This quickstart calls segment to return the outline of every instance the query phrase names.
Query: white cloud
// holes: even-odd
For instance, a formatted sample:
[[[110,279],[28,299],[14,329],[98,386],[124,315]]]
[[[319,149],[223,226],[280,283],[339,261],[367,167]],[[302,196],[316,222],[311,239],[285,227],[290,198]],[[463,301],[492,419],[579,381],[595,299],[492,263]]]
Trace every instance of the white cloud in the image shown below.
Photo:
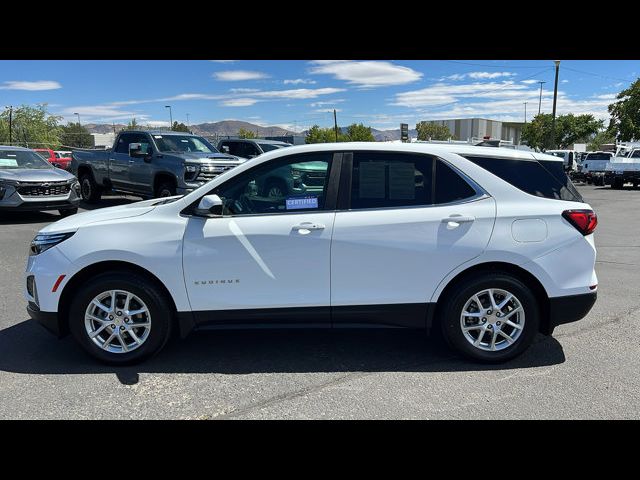
[[[315,98],[322,95],[327,95],[345,91],[345,89],[339,88],[326,88],[308,89],[306,88],[285,90],[263,91],[257,92],[251,95],[254,96],[264,98],[302,99],[308,99]]]
[[[234,60],[210,60],[211,62],[222,63],[233,63],[236,61]]]
[[[569,80],[565,79],[561,80],[561,83],[569,83]]]
[[[326,109],[318,109],[314,110],[314,112],[323,113],[333,113],[334,109],[328,108],[324,108]],[[343,109],[336,108],[335,111],[337,112],[341,112],[342,110]]]
[[[94,106],[81,106],[69,107],[62,110],[60,114],[71,116],[78,112],[81,116],[94,117],[105,117],[128,116],[133,116],[137,113],[133,111],[125,111],[110,105],[96,105]]]
[[[318,83],[315,80],[298,78],[296,79],[286,79],[282,82],[286,85],[289,84],[295,85],[302,84],[314,84]]]
[[[466,78],[477,79],[492,79],[504,77],[512,77],[517,75],[516,73],[508,72],[485,72],[475,71],[477,72],[472,72],[460,74],[453,74],[442,78],[439,80],[455,80],[453,81],[461,80]]]
[[[528,88],[524,85],[517,84],[512,81],[504,81],[500,83],[495,82],[483,83],[477,82],[469,84],[457,84],[437,83],[428,87],[418,90],[399,93],[395,95],[395,100],[392,105],[411,107],[431,106],[447,104],[455,102],[462,97],[487,98],[511,96],[514,97],[522,97],[522,91]]]
[[[62,85],[56,81],[46,80],[40,81],[6,81],[0,86],[0,90],[19,90],[34,91],[53,90],[62,88]]]
[[[526,84],[533,84],[538,82],[538,80],[530,79],[526,79],[528,80],[522,80],[521,83]]]
[[[249,88],[233,88],[229,89],[229,92],[234,93],[250,93],[259,91],[259,89]]]
[[[333,99],[335,100],[313,102],[309,105],[312,107],[320,107],[328,105],[333,105],[339,103],[341,103],[345,101],[345,99]]]
[[[310,63],[315,65],[309,69],[309,73],[314,74],[324,74],[333,75],[334,79],[342,80],[360,87],[376,87],[408,84],[418,80],[424,75],[408,67],[401,66],[385,61],[315,61]]]
[[[233,99],[230,99],[220,102],[220,106],[231,107],[244,107],[253,105],[259,101],[259,100],[251,98],[237,98]]]
[[[220,81],[238,81],[257,80],[262,79],[269,78],[269,75],[265,73],[256,71],[238,70],[231,70],[227,71],[223,71],[212,73],[212,77]]]

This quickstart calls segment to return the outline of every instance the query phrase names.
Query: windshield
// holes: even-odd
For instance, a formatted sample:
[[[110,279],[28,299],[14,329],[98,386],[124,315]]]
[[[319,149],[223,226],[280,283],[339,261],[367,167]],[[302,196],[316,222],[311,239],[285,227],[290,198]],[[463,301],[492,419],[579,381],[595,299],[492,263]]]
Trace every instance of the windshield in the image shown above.
[[[203,138],[189,135],[152,135],[160,152],[190,152],[213,153],[219,153],[219,151]]]
[[[259,143],[259,145],[262,149],[264,153],[270,151],[289,146],[290,145],[271,144],[263,143]]]
[[[544,152],[546,153],[554,156],[559,157],[564,159],[565,155],[565,153],[563,152]]]
[[[610,160],[612,155],[609,153],[589,153],[586,158],[585,160]]]
[[[635,150],[631,153],[630,158],[640,158],[640,150]]]
[[[17,169],[48,169],[53,168],[52,165],[35,152],[18,150],[0,150],[0,170]]]

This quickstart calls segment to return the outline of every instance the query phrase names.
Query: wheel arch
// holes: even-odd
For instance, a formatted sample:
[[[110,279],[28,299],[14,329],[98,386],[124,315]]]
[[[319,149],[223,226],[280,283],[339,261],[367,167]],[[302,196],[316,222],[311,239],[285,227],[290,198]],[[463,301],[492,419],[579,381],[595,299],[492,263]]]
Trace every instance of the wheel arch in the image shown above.
[[[517,265],[511,263],[494,261],[474,265],[460,272],[448,282],[440,294],[435,304],[434,308],[430,309],[430,314],[427,320],[427,328],[430,329],[439,320],[439,309],[443,303],[441,300],[445,298],[465,279],[483,272],[501,272],[509,274],[517,278],[530,287],[538,302],[541,316],[540,321],[540,332],[547,335],[552,333],[549,316],[550,310],[550,304],[549,297],[543,285],[532,273]]]
[[[66,335],[69,331],[69,311],[74,294],[80,286],[94,276],[106,272],[113,271],[117,271],[129,273],[135,273],[144,277],[151,281],[168,300],[172,308],[174,322],[179,317],[175,301],[166,287],[155,274],[140,266],[126,261],[102,261],[87,266],[75,273],[66,283],[61,293],[58,305],[58,310],[60,322],[61,335]],[[179,329],[182,336],[186,336],[190,327],[182,317],[179,325]]]

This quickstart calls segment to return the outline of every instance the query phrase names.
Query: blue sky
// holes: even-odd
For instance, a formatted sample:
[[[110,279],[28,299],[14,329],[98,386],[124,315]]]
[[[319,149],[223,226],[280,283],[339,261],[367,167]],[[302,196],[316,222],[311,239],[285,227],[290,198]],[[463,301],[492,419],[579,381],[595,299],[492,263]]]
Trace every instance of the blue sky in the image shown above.
[[[508,61],[487,60],[431,61],[276,61],[272,60],[252,61],[84,61],[0,61],[0,106],[47,103],[50,113],[63,116],[65,121],[76,121],[78,111],[82,123],[126,123],[135,117],[138,123],[159,126],[168,126],[169,112],[165,105],[172,105],[173,120],[191,124],[234,119],[262,125],[277,125],[300,132],[314,124],[329,126],[333,124],[332,109],[337,109],[339,125],[361,122],[379,129],[396,129],[402,121],[408,123],[412,129],[419,120],[478,117],[509,121],[523,121],[526,101],[528,120],[538,111],[540,81],[544,81],[541,110],[550,113],[552,106],[554,69],[552,60]],[[618,92],[640,76],[640,61],[601,61],[563,60],[560,65],[558,113],[591,113],[599,118],[608,119],[607,107]]]

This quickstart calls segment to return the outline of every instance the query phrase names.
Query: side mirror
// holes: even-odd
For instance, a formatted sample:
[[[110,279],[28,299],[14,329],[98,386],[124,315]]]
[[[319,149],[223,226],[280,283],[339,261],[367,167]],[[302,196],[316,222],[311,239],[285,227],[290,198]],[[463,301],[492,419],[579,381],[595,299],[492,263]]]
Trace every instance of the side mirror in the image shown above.
[[[229,146],[227,145],[225,145],[221,147],[222,152],[225,153],[229,154],[230,152]]]
[[[202,198],[194,212],[198,216],[213,218],[218,217],[222,217],[223,203],[220,197],[215,194],[207,195]]]
[[[151,156],[147,151],[142,149],[142,143],[130,143],[129,146],[129,153],[130,157],[137,158],[143,158],[147,162],[151,162]]]

